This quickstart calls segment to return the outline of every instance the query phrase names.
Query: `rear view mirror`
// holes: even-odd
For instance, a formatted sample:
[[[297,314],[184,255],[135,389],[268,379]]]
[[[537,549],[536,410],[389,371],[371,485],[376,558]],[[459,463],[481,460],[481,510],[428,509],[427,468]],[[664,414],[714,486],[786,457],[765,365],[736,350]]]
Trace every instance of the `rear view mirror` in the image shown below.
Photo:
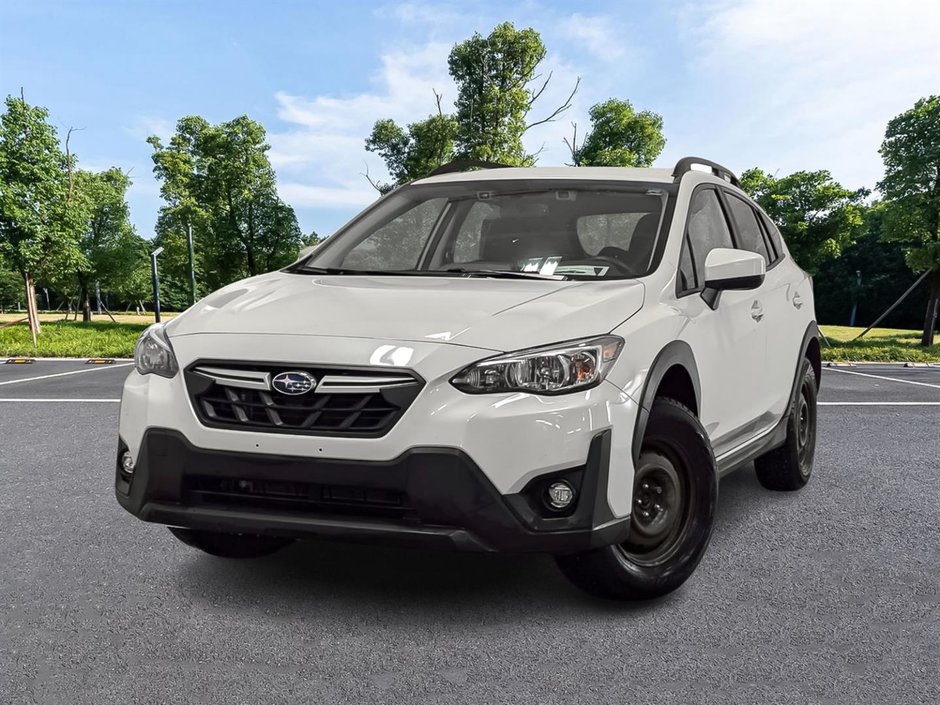
[[[730,290],[746,290],[758,288],[764,281],[766,266],[764,258],[759,254],[739,249],[725,248],[717,248],[710,251],[706,257],[704,270],[705,288],[715,291]]]

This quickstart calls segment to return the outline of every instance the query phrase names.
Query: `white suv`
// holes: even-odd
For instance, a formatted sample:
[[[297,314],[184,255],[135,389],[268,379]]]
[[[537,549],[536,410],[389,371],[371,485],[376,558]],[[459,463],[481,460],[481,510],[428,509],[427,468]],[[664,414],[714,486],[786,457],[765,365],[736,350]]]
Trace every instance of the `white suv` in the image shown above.
[[[169,323],[148,328],[138,344],[121,403],[115,495],[138,518],[168,525],[179,540],[215,555],[244,558],[271,553],[296,538],[313,537],[395,542],[488,551],[534,551],[554,554],[564,575],[591,593],[621,599],[654,597],[675,589],[691,575],[709,543],[720,475],[753,461],[763,486],[792,491],[805,485],[813,465],[820,358],[810,278],[791,259],[776,227],[739,187],[730,171],[705,159],[686,158],[672,170],[608,168],[492,168],[470,171],[458,163],[389,193],[287,269],[240,281],[212,294]]]

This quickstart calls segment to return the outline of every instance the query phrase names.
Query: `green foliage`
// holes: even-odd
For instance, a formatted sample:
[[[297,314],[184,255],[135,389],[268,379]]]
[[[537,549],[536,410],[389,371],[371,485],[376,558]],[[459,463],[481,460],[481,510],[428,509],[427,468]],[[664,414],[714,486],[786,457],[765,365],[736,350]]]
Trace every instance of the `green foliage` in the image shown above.
[[[824,261],[840,256],[844,248],[852,244],[864,228],[864,198],[870,193],[865,189],[849,190],[834,181],[828,171],[799,171],[779,179],[755,167],[743,173],[740,180],[743,187],[767,213],[780,229],[795,260],[806,271],[815,274]]]
[[[107,291],[124,300],[149,299],[149,277],[141,275],[149,271],[147,264],[146,242],[136,234],[130,222],[126,193],[131,184],[130,178],[115,167],[99,173],[78,170],[75,175],[75,188],[87,204],[88,217],[85,229],[78,243],[82,256],[82,262],[76,269],[53,280],[64,293],[76,293],[85,314],[85,321],[90,320],[91,297],[98,282],[103,291]]]
[[[43,322],[43,335],[34,349],[27,325],[15,325],[0,329],[0,356],[25,355],[51,357],[131,357],[137,338],[151,321],[139,323],[113,323],[109,321],[87,323],[59,321]]]
[[[540,120],[529,122],[528,115],[548,84],[551,74],[539,82],[536,70],[547,53],[539,33],[532,29],[517,30],[510,22],[498,25],[486,38],[477,32],[469,39],[453,47],[448,60],[449,71],[457,86],[456,111],[453,116],[441,112],[441,96],[437,96],[437,114],[403,128],[390,119],[377,120],[366,142],[366,149],[378,154],[385,162],[394,184],[373,184],[382,193],[389,191],[394,185],[423,177],[438,166],[457,158],[490,161],[519,166],[529,166],[535,163],[536,156],[525,153],[521,138],[528,129],[552,120],[569,108],[574,89],[565,102]]]
[[[875,203],[865,211],[865,226],[855,243],[847,247],[840,257],[823,262],[814,278],[814,284],[817,320],[825,323],[840,324],[848,323],[853,303],[857,303],[856,323],[867,325],[889,308],[916,279],[905,263],[904,251],[899,243],[883,241],[884,203]],[[884,325],[899,328],[915,328],[922,322],[926,291],[922,288],[913,293],[883,321]],[[862,284],[858,286],[856,272],[861,272]]]
[[[931,96],[917,101],[913,108],[892,119],[888,124],[880,153],[885,163],[885,177],[878,185],[887,202],[885,225],[885,239],[908,244],[907,261],[914,271],[940,270],[940,96]]]
[[[87,215],[88,204],[76,190],[70,174],[75,161],[62,151],[54,127],[48,123],[48,110],[30,105],[20,98],[9,96],[5,100],[6,110],[0,118],[0,256],[21,275],[35,276],[44,273],[54,275],[86,265],[78,243]]]
[[[527,116],[542,89],[530,85],[536,77],[537,68],[547,52],[538,32],[531,28],[516,30],[511,22],[499,24],[486,38],[478,33],[453,48],[448,59],[449,71],[457,86],[456,113],[457,130],[456,157],[493,161],[511,165],[526,166],[534,163],[535,157],[525,153],[521,137],[528,128]]]
[[[925,348],[919,344],[920,333],[915,330],[880,328],[872,329],[862,340],[854,340],[865,329],[861,327],[833,326],[824,325],[819,327],[830,345],[822,343],[821,352],[823,360],[838,361],[891,362],[940,362],[940,345],[935,345]]]
[[[21,276],[15,272],[8,269],[0,261],[0,309],[4,309],[11,308],[23,303],[24,299],[23,284],[23,280]]]
[[[576,136],[571,145],[574,165],[581,166],[649,167],[662,151],[665,145],[665,139],[662,134],[663,120],[661,116],[650,111],[635,112],[629,101],[612,98],[592,107],[590,111],[591,129],[580,147],[576,147]]]
[[[390,119],[383,119],[376,122],[365,146],[368,151],[375,152],[385,161],[387,168],[395,183],[404,183],[425,175],[437,167],[451,160],[454,152],[454,140],[457,134],[457,122],[453,116],[438,114],[408,125],[406,130]],[[393,184],[376,184],[377,189],[383,193],[390,191]]]
[[[195,255],[195,268],[200,296],[235,280],[275,269],[293,261],[303,239],[293,209],[278,198],[274,171],[268,159],[264,127],[245,116],[213,126],[198,115],[179,119],[176,132],[165,147],[157,137],[147,139],[153,148],[154,173],[161,182],[161,193],[165,202],[158,217],[156,243],[167,250],[161,257],[161,296],[166,282],[168,302],[179,299],[189,302],[189,264],[187,244],[187,228],[192,227]]]
[[[877,185],[887,201],[884,226],[886,239],[906,244],[906,261],[915,272],[931,271],[929,296],[925,318],[922,345],[928,346],[933,344],[937,316],[940,312],[940,96],[931,96],[917,101],[913,108],[892,119],[888,124],[884,141],[880,150],[885,166],[885,178]]]

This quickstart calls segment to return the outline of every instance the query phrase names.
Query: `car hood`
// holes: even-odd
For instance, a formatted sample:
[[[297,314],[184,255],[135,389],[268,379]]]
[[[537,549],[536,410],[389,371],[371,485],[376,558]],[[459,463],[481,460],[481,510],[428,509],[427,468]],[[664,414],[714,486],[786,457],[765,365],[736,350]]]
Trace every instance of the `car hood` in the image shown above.
[[[169,323],[166,330],[171,339],[178,336],[216,333],[239,334],[284,334],[448,343],[504,351],[606,333],[640,309],[644,294],[644,285],[635,281],[572,281],[412,276],[305,275],[277,272],[234,283],[208,296]]]

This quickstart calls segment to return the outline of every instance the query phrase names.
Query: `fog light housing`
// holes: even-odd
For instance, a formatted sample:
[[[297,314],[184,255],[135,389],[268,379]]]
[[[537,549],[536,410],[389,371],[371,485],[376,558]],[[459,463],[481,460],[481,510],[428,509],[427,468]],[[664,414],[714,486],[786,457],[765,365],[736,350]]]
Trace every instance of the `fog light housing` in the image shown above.
[[[565,510],[571,506],[575,498],[575,490],[567,481],[561,480],[550,483],[546,492],[546,502],[549,507],[554,510],[559,511]]]
[[[122,472],[128,475],[133,474],[135,467],[135,462],[133,457],[129,451],[124,451],[121,456],[121,466]]]

